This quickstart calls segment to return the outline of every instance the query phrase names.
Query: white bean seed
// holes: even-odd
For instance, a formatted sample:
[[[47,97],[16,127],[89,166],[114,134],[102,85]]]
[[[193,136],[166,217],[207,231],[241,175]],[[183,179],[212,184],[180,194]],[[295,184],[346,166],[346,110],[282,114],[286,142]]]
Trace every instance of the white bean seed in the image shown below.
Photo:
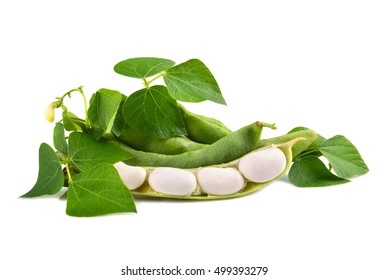
[[[197,175],[198,181],[201,188],[205,193],[212,195],[227,195],[236,193],[244,187],[245,181],[242,175],[234,168],[227,168],[207,167],[200,170]]]
[[[144,182],[146,178],[146,171],[144,168],[135,166],[129,166],[122,162],[118,162],[114,164],[114,165],[118,172],[123,182],[127,187],[128,189],[132,190],[136,189],[141,186]]]
[[[247,179],[254,182],[261,183],[269,181],[275,178],[281,174],[285,170],[286,166],[286,158],[284,153],[279,148],[275,147],[271,147],[266,149],[257,151],[249,154],[245,156],[240,160],[239,165],[239,170],[243,175]]]
[[[180,196],[184,196],[193,193],[196,188],[197,184],[196,177],[191,171],[177,168],[165,167],[158,167],[151,172],[149,176],[149,184],[151,188],[157,192],[167,194]]]

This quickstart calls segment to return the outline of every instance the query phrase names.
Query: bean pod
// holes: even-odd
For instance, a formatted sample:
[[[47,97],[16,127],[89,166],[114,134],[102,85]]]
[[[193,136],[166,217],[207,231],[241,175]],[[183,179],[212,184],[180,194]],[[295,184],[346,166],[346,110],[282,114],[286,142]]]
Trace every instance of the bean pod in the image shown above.
[[[274,127],[271,125],[260,122],[255,122],[228,135],[216,142],[201,149],[176,155],[166,155],[154,153],[148,153],[133,149],[127,146],[123,146],[123,149],[127,150],[132,156],[131,158],[125,161],[126,164],[136,166],[151,166],[171,167],[186,168],[186,169],[225,163],[241,157],[259,147],[260,143],[260,138],[263,127]]]
[[[243,196],[258,190],[285,174],[289,168],[292,161],[292,147],[300,141],[304,141],[304,138],[299,137],[290,140],[284,143],[276,144],[260,148],[248,153],[242,157],[227,163],[189,169],[185,169],[169,167],[142,167],[147,174],[142,185],[132,191],[134,195],[160,197],[195,200],[199,200],[222,199]],[[121,177],[126,185],[133,185],[131,177]],[[122,166],[120,174],[124,173],[126,168],[132,168],[132,166]]]
[[[196,142],[206,144],[211,144],[232,133],[233,132],[220,121],[216,119],[196,114],[191,112],[186,109],[183,105],[179,104],[180,111],[188,133],[188,138]]]
[[[195,142],[191,140],[184,136],[179,136],[166,139],[159,139],[145,134],[137,130],[126,124],[118,137],[119,141],[120,141],[133,148],[139,150],[146,152],[158,153],[159,154],[174,155],[201,149],[207,146],[207,145]]]
[[[187,110],[183,105],[179,104],[179,107],[188,135],[184,136],[178,136],[166,139],[159,139],[141,132],[127,124],[125,122],[120,109],[116,118],[116,122],[112,133],[123,143],[137,150],[161,154],[174,155],[197,150],[204,148],[209,144],[211,144],[232,133],[232,131],[219,121],[215,119],[193,113]]]

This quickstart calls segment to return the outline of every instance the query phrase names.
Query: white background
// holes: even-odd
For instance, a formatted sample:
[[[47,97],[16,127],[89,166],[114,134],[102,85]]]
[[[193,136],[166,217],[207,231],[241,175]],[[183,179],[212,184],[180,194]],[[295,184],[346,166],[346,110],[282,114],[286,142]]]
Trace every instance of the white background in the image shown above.
[[[1,152],[0,238],[0,279],[151,279],[147,277],[120,276],[120,270],[126,266],[202,268],[213,270],[218,266],[269,266],[269,273],[262,279],[389,279],[388,180],[387,171],[388,103],[386,97],[389,87],[389,9],[386,1],[159,1],[68,1],[0,1]],[[279,130],[264,132],[264,138],[280,135],[299,125],[310,127],[326,137],[342,133],[357,146],[371,170],[368,174],[341,186],[312,189],[295,188],[284,178],[254,194],[240,199],[199,203],[137,199],[138,214],[112,215],[94,218],[74,218],[65,215],[66,202],[57,198],[17,199],[35,183],[38,169],[38,148],[41,142],[51,143],[52,125],[43,120],[43,112],[47,104],[70,89],[83,85],[88,96],[101,87],[119,90],[127,94],[140,88],[140,82],[115,74],[112,69],[114,64],[125,59],[140,56],[166,57],[180,63],[192,58],[199,58],[208,66],[218,81],[229,106],[207,103],[188,105],[191,110],[218,118],[235,129],[257,120],[277,123]],[[252,276],[230,278],[208,274],[207,277],[176,277],[172,279],[258,279]],[[75,94],[68,106],[77,111],[82,99]]]

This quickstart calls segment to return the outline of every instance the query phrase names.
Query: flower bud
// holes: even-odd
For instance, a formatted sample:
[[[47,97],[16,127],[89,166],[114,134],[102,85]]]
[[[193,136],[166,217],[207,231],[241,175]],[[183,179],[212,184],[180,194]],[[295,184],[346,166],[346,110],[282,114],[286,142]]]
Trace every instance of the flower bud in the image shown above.
[[[48,122],[52,123],[54,120],[55,115],[54,113],[55,105],[53,101],[52,103],[51,103],[46,107],[45,114],[45,118]]]

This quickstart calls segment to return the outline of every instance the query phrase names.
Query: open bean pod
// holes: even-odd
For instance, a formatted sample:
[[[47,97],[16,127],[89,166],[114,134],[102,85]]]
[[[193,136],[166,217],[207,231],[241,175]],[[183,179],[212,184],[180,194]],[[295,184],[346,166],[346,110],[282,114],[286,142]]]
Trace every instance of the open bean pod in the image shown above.
[[[129,166],[121,162],[115,165],[124,183],[131,189],[133,194],[143,196],[195,200],[206,200],[231,198],[243,196],[259,190],[280,177],[286,173],[292,162],[292,146],[306,138],[298,137],[285,142],[271,145],[257,149],[236,160],[227,163],[190,169],[186,169],[171,167],[137,167]]]

